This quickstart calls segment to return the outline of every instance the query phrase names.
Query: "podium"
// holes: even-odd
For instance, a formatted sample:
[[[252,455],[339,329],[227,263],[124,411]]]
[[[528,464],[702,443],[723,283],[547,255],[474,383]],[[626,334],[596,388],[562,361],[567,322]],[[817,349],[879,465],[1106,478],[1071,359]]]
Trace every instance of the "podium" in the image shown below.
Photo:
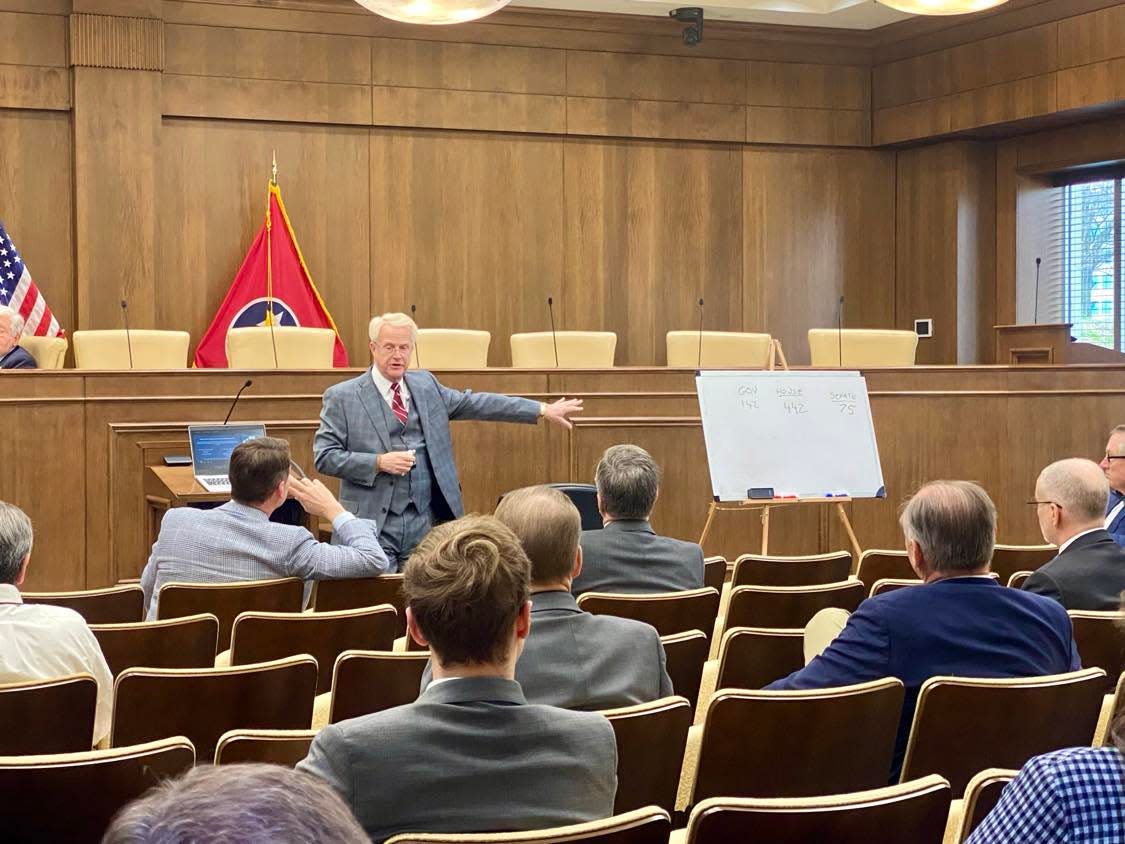
[[[1120,364],[1125,363],[1125,355],[1111,349],[1088,343],[1072,341],[1071,336],[1072,323],[1001,325],[994,326],[996,333],[996,365],[1062,365],[1099,363]]]

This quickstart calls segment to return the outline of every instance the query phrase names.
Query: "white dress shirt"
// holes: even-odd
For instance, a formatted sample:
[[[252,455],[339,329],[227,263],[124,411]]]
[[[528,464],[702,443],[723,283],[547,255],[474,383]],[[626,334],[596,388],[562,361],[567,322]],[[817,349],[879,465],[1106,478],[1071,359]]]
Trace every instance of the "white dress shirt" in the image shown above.
[[[1071,537],[1058,546],[1057,553],[1060,554],[1064,552],[1074,541],[1081,537],[1096,531],[1104,530],[1104,528],[1099,527],[1085,530]]]
[[[0,684],[51,679],[78,673],[89,673],[96,679],[98,687],[97,705],[92,745],[109,735],[114,680],[96,639],[82,616],[70,609],[48,605],[24,604],[18,588],[11,584],[0,584]],[[18,725],[8,725],[8,729],[18,729]]]
[[[393,399],[392,382],[381,374],[377,366],[371,366],[372,379],[378,392],[384,399],[389,407],[393,408]],[[404,378],[398,382],[400,386],[400,392],[403,403],[408,413],[410,408],[410,393]]]
[[[1106,517],[1104,525],[1107,530],[1125,507],[1125,500],[1119,502],[1110,512]]]

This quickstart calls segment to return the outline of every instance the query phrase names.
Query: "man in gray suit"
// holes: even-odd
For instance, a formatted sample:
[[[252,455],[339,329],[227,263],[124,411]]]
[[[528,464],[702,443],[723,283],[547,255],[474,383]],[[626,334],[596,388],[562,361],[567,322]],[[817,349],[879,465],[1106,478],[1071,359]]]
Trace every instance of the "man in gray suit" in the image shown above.
[[[164,515],[159,533],[141,577],[149,620],[157,618],[159,589],[165,582],[216,583],[290,577],[311,580],[376,576],[385,572],[389,564],[378,542],[374,524],[348,513],[319,480],[302,480],[290,475],[290,449],[284,440],[264,437],[244,441],[232,451],[229,469],[233,500],[215,509],[173,508]],[[330,520],[342,546],[318,542],[305,527],[271,522],[268,516],[291,495],[299,501],[307,512]]]
[[[659,493],[661,469],[645,450],[635,445],[624,444],[608,448],[595,469],[598,507],[603,519],[604,529],[583,532],[581,540],[584,562],[582,573],[575,578],[572,589],[576,595],[591,591],[621,593],[657,593],[696,589],[704,586],[704,556],[699,544],[656,535],[649,521]]]
[[[344,798],[374,843],[403,832],[442,833],[531,830],[587,821],[612,815],[615,797],[617,754],[613,729],[603,716],[528,703],[513,675],[530,626],[530,564],[516,536],[493,517],[470,516],[434,528],[418,546],[405,573],[406,618],[410,636],[432,650],[434,680],[415,703],[331,725],[320,731],[298,769],[323,777]]]
[[[580,610],[571,592],[571,582],[582,572],[583,560],[579,540],[581,529],[580,516],[572,501],[559,491],[543,485],[516,490],[504,496],[494,515],[515,533],[531,561],[532,628],[514,674],[528,701],[578,710],[600,710],[652,701],[675,693],[666,668],[666,655],[657,631],[647,623],[605,615],[594,615]],[[428,666],[421,681],[423,690],[429,685],[431,674]]]
[[[373,318],[368,328],[373,365],[366,373],[328,389],[324,394],[320,426],[314,438],[315,465],[319,471],[341,479],[341,502],[359,516],[379,522],[379,540],[397,570],[433,523],[460,517],[464,512],[449,427],[449,420],[492,420],[533,424],[541,417],[570,428],[569,415],[583,409],[581,400],[560,399],[550,405],[523,398],[445,388],[426,370],[408,371],[417,337],[417,326],[407,314],[391,313]]]

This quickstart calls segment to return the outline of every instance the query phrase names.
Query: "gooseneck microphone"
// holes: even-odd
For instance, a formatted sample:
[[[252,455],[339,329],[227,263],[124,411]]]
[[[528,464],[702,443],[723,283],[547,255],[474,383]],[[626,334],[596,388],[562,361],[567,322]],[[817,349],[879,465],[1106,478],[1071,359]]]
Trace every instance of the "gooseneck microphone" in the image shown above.
[[[699,313],[698,349],[697,356],[697,369],[701,369],[702,348],[704,317],[704,300],[701,296],[698,301]]]
[[[129,363],[129,368],[134,369],[133,349],[131,342],[131,335],[128,317],[127,300],[122,297],[120,304],[126,337]]]
[[[556,369],[559,365],[557,340],[557,336],[553,311],[553,298],[549,296],[547,302],[549,311],[555,362]]]
[[[416,364],[418,368],[422,368],[422,364],[420,356],[420,345],[417,338],[416,340],[414,349],[415,353]],[[417,326],[416,315],[416,304],[411,303],[410,307],[411,317]]]
[[[228,423],[233,411],[243,392],[252,385],[253,381],[248,378],[238,391],[232,403],[224,420],[223,425]]]
[[[1036,264],[1035,291],[1034,302],[1033,323],[1038,324],[1038,304],[1039,292],[1040,270],[1042,261],[1041,257],[1037,257],[1035,262]]]
[[[843,317],[843,310],[845,298],[842,294],[838,302],[838,366],[843,368],[842,343]]]

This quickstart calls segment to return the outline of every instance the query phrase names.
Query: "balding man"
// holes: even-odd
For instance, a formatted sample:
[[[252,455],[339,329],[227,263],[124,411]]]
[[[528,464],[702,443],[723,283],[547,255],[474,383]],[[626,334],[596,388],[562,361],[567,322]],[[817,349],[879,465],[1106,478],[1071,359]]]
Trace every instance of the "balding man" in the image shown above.
[[[892,591],[864,601],[827,649],[794,674],[767,687],[776,690],[831,688],[895,676],[905,684],[905,697],[893,763],[892,780],[898,777],[921,685],[932,676],[947,675],[970,677],[1027,677],[1067,672],[1080,667],[1069,617],[1059,604],[1041,596],[1000,586],[988,573],[995,541],[996,509],[985,491],[978,484],[962,481],[940,481],[924,485],[903,509],[900,520],[911,566],[925,585]]]
[[[1028,578],[1022,589],[1052,598],[1068,609],[1108,611],[1118,610],[1121,592],[1125,589],[1125,551],[1105,529],[1105,511],[1109,488],[1103,469],[1090,460],[1075,458],[1056,461],[1042,470],[1035,486],[1035,506],[1042,535],[1047,542],[1058,546],[1058,555]]]
[[[1106,508],[1104,527],[1119,545],[1125,546],[1125,425],[1119,425],[1111,430],[1105,449],[1105,454],[1099,465],[1104,473],[1109,485],[1109,497]]]
[[[6,305],[0,305],[0,369],[33,369],[37,367],[34,357],[25,349],[18,344],[24,327],[24,320],[17,311]]]

